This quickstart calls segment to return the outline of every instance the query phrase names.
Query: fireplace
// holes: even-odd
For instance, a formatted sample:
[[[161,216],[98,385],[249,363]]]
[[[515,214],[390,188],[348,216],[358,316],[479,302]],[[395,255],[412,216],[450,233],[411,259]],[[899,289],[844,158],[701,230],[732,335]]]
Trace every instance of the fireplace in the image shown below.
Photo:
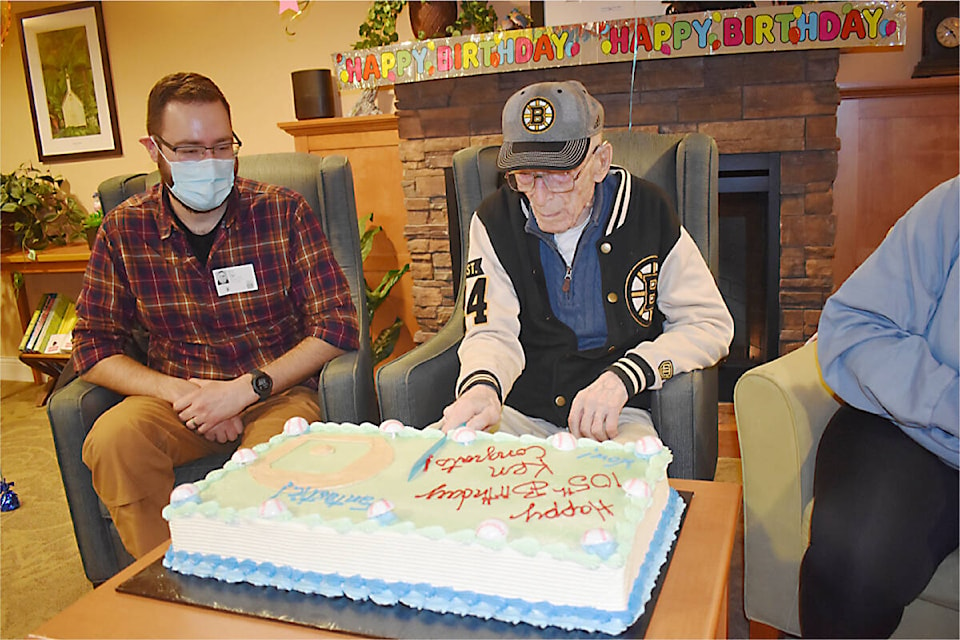
[[[778,282],[780,250],[779,227],[779,177],[780,155],[776,153],[762,154],[724,154],[719,157],[719,268],[717,278],[720,290],[734,319],[735,332],[729,355],[720,365],[718,394],[721,401],[732,401],[735,382],[748,369],[778,356],[779,318]]]
[[[798,347],[815,332],[821,307],[832,289],[832,264],[835,231],[832,190],[837,171],[838,50],[830,49],[638,61],[635,79],[629,62],[475,76],[395,85],[407,220],[405,232],[415,273],[414,304],[420,327],[415,341],[422,342],[438,331],[452,314],[456,289],[450,263],[445,170],[450,167],[453,153],[469,145],[500,144],[500,111],[508,96],[529,82],[578,79],[605,105],[607,129],[632,127],[645,131],[669,133],[700,131],[716,139],[720,153],[721,288],[738,309],[738,336],[722,377],[729,389],[738,372]],[[726,244],[760,243],[762,250],[724,250]]]

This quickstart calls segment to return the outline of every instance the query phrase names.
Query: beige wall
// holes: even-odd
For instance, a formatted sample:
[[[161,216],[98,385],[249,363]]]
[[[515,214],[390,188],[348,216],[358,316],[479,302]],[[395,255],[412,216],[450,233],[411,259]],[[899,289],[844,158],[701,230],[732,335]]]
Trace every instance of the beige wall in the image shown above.
[[[188,69],[212,76],[231,102],[235,129],[244,142],[244,153],[293,151],[293,139],[275,125],[279,122],[295,120],[290,73],[303,68],[331,67],[331,53],[349,49],[370,4],[364,0],[349,2],[313,0],[298,19],[290,21],[291,12],[280,17],[276,0],[217,2],[191,1],[176,2],[104,0],[103,12],[124,154],[120,157],[86,161],[47,163],[47,167],[66,178],[73,193],[89,208],[98,183],[111,176],[154,169],[137,139],[145,133],[145,98],[152,84],[164,74]],[[15,19],[14,25],[0,50],[0,169],[7,173],[23,162],[38,163]],[[903,51],[877,51],[841,55],[839,82],[878,81],[908,77],[918,57],[920,12],[913,1],[908,4],[909,41]],[[16,360],[20,329],[11,286],[5,278],[0,289],[0,377],[29,379],[29,371]],[[64,3],[14,1],[15,14]],[[398,25],[402,40],[413,37],[404,13]],[[357,100],[356,91],[343,96],[344,112]],[[63,283],[67,291],[79,286],[72,280]],[[29,288],[58,286],[29,282]],[[287,35],[285,26],[296,35]]]

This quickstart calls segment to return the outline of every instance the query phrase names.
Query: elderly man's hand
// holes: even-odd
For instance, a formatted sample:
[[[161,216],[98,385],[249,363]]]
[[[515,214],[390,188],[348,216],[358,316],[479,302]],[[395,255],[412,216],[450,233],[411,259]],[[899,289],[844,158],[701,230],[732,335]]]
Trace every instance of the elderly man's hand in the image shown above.
[[[572,435],[602,441],[615,438],[618,433],[618,424],[620,413],[628,399],[627,391],[622,382],[614,373],[604,372],[592,383],[577,394],[572,403],[568,421],[569,428]]]
[[[443,412],[443,420],[441,428],[445,432],[463,425],[476,430],[484,430],[498,423],[500,419],[502,407],[496,392],[492,387],[484,384],[479,384],[472,387],[465,392],[453,403],[445,408]]]

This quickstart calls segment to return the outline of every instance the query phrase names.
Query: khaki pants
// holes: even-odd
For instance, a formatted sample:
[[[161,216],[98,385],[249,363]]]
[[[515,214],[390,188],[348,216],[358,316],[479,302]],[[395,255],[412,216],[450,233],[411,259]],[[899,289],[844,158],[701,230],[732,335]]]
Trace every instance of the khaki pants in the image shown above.
[[[174,467],[214,454],[226,454],[238,447],[237,441],[223,444],[212,442],[185,427],[170,404],[160,399],[144,396],[129,396],[99,417],[86,437],[82,453],[83,461],[92,473],[94,488],[109,511],[125,547],[137,559],[170,537],[168,527],[161,514],[174,486]],[[250,406],[241,413],[244,429],[238,445],[248,447],[267,441],[281,431],[287,419],[299,416],[313,422],[321,418],[316,390],[298,386]]]

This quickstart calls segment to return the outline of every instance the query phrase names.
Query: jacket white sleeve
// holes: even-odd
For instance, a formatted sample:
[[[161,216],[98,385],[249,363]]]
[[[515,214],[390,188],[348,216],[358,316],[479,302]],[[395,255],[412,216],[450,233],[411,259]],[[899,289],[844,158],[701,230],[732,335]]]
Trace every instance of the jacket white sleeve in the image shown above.
[[[519,301],[515,290],[492,246],[485,227],[476,215],[472,218],[469,235],[468,263],[476,263],[479,267],[475,275],[468,276],[465,281],[464,309],[466,334],[458,350],[460,362],[460,373],[457,383],[457,396],[479,380],[496,386],[501,400],[505,399],[525,365],[523,350],[519,341],[520,324],[519,317]]]
[[[712,366],[728,354],[733,335],[733,319],[725,304],[714,279],[697,246],[687,231],[682,227],[676,244],[662,263],[659,277],[657,305],[664,317],[663,333],[653,340],[641,343],[626,352],[640,357],[649,364],[654,374],[654,384],[633,391],[638,393],[646,388],[659,389],[665,380],[673,375]]]

